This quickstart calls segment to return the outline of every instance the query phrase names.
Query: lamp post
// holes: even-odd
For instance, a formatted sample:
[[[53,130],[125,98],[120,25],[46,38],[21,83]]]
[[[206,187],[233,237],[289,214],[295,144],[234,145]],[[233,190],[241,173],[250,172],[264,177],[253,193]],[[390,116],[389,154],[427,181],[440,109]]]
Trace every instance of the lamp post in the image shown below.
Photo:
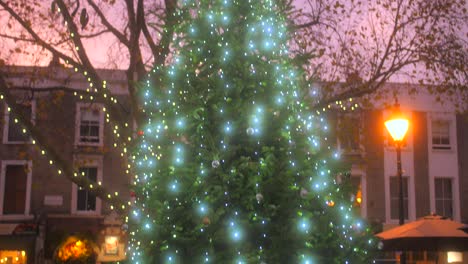
[[[401,147],[405,136],[408,129],[409,123],[408,119],[403,116],[400,110],[399,104],[395,102],[395,106],[389,119],[385,121],[385,125],[388,131],[392,137],[394,141],[396,149],[397,157],[397,171],[398,185],[399,193],[398,191],[399,199],[399,225],[404,225],[404,214],[403,191],[402,171],[401,158]],[[402,251],[400,263],[406,264],[406,255],[404,251]]]

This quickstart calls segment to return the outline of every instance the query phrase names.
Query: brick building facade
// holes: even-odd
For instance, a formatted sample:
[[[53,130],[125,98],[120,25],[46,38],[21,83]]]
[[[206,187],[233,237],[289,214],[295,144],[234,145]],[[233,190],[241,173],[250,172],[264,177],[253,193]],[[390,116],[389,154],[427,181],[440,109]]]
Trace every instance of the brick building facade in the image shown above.
[[[112,215],[109,205],[80,188],[54,170],[49,161],[21,130],[5,103],[1,100],[0,166],[0,246],[1,258],[25,258],[24,263],[42,263],[49,261],[56,250],[59,242],[69,235],[84,234],[92,238],[100,248],[107,240],[106,232],[114,232],[121,240],[125,240],[125,230],[121,228],[122,216]],[[3,73],[6,77],[19,106],[26,110],[35,126],[41,129],[51,145],[66,159],[72,162],[81,174],[115,192],[128,196],[130,183],[119,153],[113,146],[112,126],[105,121],[102,104],[96,100],[90,101],[84,92],[89,85],[83,76],[70,70],[54,67],[37,68],[27,67],[7,67]],[[416,97],[407,95],[399,97],[402,109],[411,119],[410,129],[402,152],[405,195],[406,221],[411,221],[434,212],[468,224],[468,122],[466,117],[457,114],[451,106],[435,103],[430,95],[423,93]],[[384,127],[384,121],[390,111],[377,102],[373,109],[363,109],[350,114],[335,114],[330,116],[332,138],[336,141],[345,161],[349,162],[352,182],[357,188],[361,215],[374,225],[384,230],[398,224],[396,186],[396,154]],[[119,106],[123,115],[131,121],[131,112],[128,100],[125,72],[104,70],[99,73],[108,81],[112,94],[119,99]],[[122,254],[123,248],[114,248],[113,253]],[[403,86],[401,94],[405,95]]]

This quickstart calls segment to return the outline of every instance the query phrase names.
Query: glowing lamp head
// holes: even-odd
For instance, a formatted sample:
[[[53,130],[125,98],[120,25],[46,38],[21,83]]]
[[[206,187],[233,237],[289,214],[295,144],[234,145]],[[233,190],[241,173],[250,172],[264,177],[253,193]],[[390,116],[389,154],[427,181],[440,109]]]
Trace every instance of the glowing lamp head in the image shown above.
[[[385,120],[385,125],[388,131],[392,137],[394,141],[399,142],[401,142],[404,138],[408,130],[409,124],[409,120],[403,116],[399,109],[399,105],[397,103],[393,112],[390,118],[386,121]]]

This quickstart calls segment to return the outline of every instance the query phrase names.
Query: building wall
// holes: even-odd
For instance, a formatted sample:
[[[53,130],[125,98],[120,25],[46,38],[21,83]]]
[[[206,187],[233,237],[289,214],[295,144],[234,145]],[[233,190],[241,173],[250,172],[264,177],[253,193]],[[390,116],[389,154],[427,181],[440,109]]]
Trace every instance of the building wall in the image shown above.
[[[428,163],[429,165],[428,154],[428,135],[427,126],[428,128],[427,120],[427,116],[425,112],[418,111],[414,111],[412,116],[413,130],[414,167],[414,173],[415,189],[414,187],[416,210],[416,219],[427,215],[430,213],[429,192]]]
[[[49,72],[41,68],[37,70],[27,67],[18,67],[8,75],[8,80],[11,86],[11,91],[18,99],[27,100],[32,98],[35,102],[35,125],[45,137],[47,145],[55,149],[63,159],[71,162],[79,157],[90,156],[102,158],[102,184],[106,189],[119,194],[123,200],[128,199],[130,180],[125,171],[126,164],[120,154],[120,149],[113,147],[114,141],[112,128],[113,124],[104,122],[104,130],[103,145],[99,147],[77,147],[75,144],[77,104],[88,101],[74,94],[75,90],[79,92],[85,90],[87,83],[82,77],[72,71],[58,70]],[[98,236],[105,230],[105,219],[111,212],[109,204],[103,202],[100,213],[92,214],[82,214],[74,213],[72,209],[72,197],[73,183],[64,175],[58,175],[56,166],[50,165],[47,155],[41,155],[41,151],[33,144],[3,144],[3,131],[6,118],[5,112],[6,106],[3,99],[0,103],[0,110],[2,114],[0,118],[0,165],[10,160],[27,160],[32,162],[31,170],[32,178],[31,184],[30,211],[28,215],[10,216],[0,216],[0,225],[7,225],[17,223],[37,223],[39,231],[35,240],[37,252],[27,252],[29,261],[36,259],[33,254],[44,255],[49,259],[58,243],[56,234],[88,233]],[[103,75],[112,79],[108,82],[114,96],[118,98],[121,113],[131,124],[131,113],[123,79],[117,79],[123,77],[119,71],[105,71]],[[16,239],[15,235],[1,234],[0,239],[0,250],[12,239]],[[35,75],[34,81],[28,81],[31,75]],[[31,92],[30,88],[34,88],[36,92]],[[16,246],[21,248],[21,243]],[[40,90],[44,88],[49,91]]]
[[[467,135],[468,131],[466,117],[456,116],[456,110],[452,105],[437,103],[432,95],[423,92],[416,96],[406,95],[403,88],[399,98],[402,112],[410,118],[410,127],[406,137],[407,144],[402,149],[402,163],[403,175],[409,177],[409,221],[428,215],[436,211],[435,196],[435,179],[441,177],[451,178],[452,182],[453,220],[468,222],[468,165]],[[362,113],[364,122],[362,127],[364,151],[365,155],[360,163],[366,165],[366,180],[367,200],[361,205],[366,207],[368,221],[384,223],[384,228],[390,228],[398,223],[398,219],[390,219],[390,197],[389,176],[396,176],[396,153],[395,148],[388,144],[388,140],[383,123],[390,113],[390,108],[385,102],[375,103],[374,108]],[[440,119],[450,121],[450,136],[451,148],[447,150],[433,149],[432,142],[432,121]]]
[[[464,223],[468,223],[468,119],[467,115],[457,115],[457,121],[458,155],[458,165],[460,174],[459,183],[460,202],[461,212],[461,221]]]
[[[363,125],[363,132],[365,140],[363,143],[365,150],[364,164],[365,162],[366,164],[367,171],[366,186],[362,187],[366,189],[367,199],[364,200],[363,205],[367,207],[367,216],[370,222],[382,223],[385,219],[385,193],[382,188],[385,186],[384,177],[384,164],[383,160],[384,155],[383,140],[384,129],[383,124],[383,117],[381,111],[364,111],[363,116],[366,121]]]
[[[58,103],[50,103],[57,95],[53,93],[39,95],[36,100],[37,107],[35,124],[47,138],[47,145],[52,146],[65,160],[72,161],[76,155],[102,156],[104,162],[103,167],[103,184],[107,189],[119,192],[122,195],[128,195],[129,178],[123,172],[124,164],[116,148],[112,148],[113,136],[110,123],[105,123],[104,147],[78,147],[74,146],[75,130],[76,103],[79,101],[71,94],[64,94]],[[3,144],[0,148],[0,161],[5,160],[32,160],[31,214],[71,214],[71,202],[72,182],[63,175],[58,175],[55,167],[50,165],[47,156],[41,155],[39,150],[33,144]],[[44,205],[44,196],[57,196],[62,197],[63,205]],[[106,205],[103,213],[108,213],[110,208]],[[2,111],[6,105],[1,104]]]

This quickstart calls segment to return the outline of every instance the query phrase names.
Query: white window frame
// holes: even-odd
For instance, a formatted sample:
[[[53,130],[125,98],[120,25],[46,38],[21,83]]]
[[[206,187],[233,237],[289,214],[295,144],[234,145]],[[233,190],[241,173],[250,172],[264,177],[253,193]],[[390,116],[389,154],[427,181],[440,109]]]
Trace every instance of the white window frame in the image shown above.
[[[74,158],[74,165],[77,170],[81,167],[97,167],[97,184],[102,183],[103,177],[103,157],[98,155],[79,155]],[[96,197],[96,206],[95,210],[89,210],[85,211],[77,210],[78,188],[77,184],[72,183],[72,190],[71,209],[71,213],[79,215],[101,215],[102,203],[101,199],[98,197]],[[78,175],[77,177],[82,177]]]
[[[452,184],[453,208],[452,216],[454,221],[461,221],[462,206],[460,196],[460,188],[456,187],[460,185],[459,160],[457,130],[456,114],[453,112],[429,112],[427,116],[428,143],[429,171],[429,181],[430,203],[430,210],[435,212],[435,183],[434,179],[439,178],[452,178]],[[450,122],[449,132],[451,149],[433,149],[432,138],[432,120],[444,120]]]
[[[3,160],[1,163],[0,187],[0,220],[14,220],[31,219],[34,217],[30,213],[31,190],[32,180],[32,161],[28,160]],[[3,210],[4,205],[4,201],[6,174],[6,169],[8,165],[26,165],[28,169],[27,176],[27,180],[25,206],[25,210],[24,214],[12,214],[4,215]]]
[[[452,219],[455,217],[457,210],[456,208],[457,204],[455,200],[455,187],[456,189],[455,183],[454,185],[455,179],[452,177],[441,177],[437,176],[432,178],[432,185],[431,204],[431,208],[433,212],[437,212],[436,203],[436,188],[435,181],[438,179],[446,179],[450,180],[452,195],[451,199],[452,203]]]
[[[404,174],[403,177],[407,179],[408,197],[408,218],[405,218],[405,221],[412,221],[416,219],[416,214],[415,195],[414,190],[415,188],[414,177],[410,175]],[[385,202],[386,224],[397,224],[400,220],[391,218],[391,211],[390,182],[390,178],[393,177],[397,178],[397,175],[391,174],[393,175],[386,175],[385,180]]]
[[[104,138],[104,124],[105,126],[104,117],[103,104],[97,103],[77,103],[76,106],[75,130],[75,146],[103,146]],[[82,113],[81,109],[83,108],[94,108],[98,110],[99,112],[99,142],[82,142],[80,139],[81,136],[80,133],[81,117]]]
[[[4,116],[3,137],[3,144],[31,144],[32,140],[31,139],[26,141],[9,141],[8,139],[9,133],[10,115],[9,106],[5,103]],[[35,125],[36,111],[36,100],[33,99],[29,101],[31,104],[31,120],[30,120],[33,125]],[[18,105],[19,104],[23,103],[23,101],[17,101]]]
[[[454,121],[447,118],[433,117],[430,121],[430,126],[429,143],[433,151],[451,151],[453,148],[453,141],[454,139],[453,134],[454,127],[453,122]],[[438,121],[446,123],[447,123],[448,127],[448,135],[449,144],[433,144],[433,122],[437,122]]]
[[[391,186],[391,180],[394,178],[397,184],[397,189],[396,191],[397,195],[396,199],[397,205],[397,212],[395,213],[399,214],[399,181],[398,176],[390,176],[389,179],[389,200],[390,198],[389,214],[390,220],[396,221],[395,220],[399,221],[399,216],[396,217],[398,218],[392,218],[392,210],[391,203],[392,205]],[[402,177],[403,185],[403,187],[406,180],[407,191],[406,189],[407,194],[406,198],[407,202],[406,206],[408,211],[407,218],[404,218],[405,222],[409,220],[410,205],[409,190],[410,192],[409,181],[410,181],[409,176],[403,175]],[[403,201],[405,199],[404,195],[403,197]],[[406,202],[402,203],[405,204],[405,203]]]

